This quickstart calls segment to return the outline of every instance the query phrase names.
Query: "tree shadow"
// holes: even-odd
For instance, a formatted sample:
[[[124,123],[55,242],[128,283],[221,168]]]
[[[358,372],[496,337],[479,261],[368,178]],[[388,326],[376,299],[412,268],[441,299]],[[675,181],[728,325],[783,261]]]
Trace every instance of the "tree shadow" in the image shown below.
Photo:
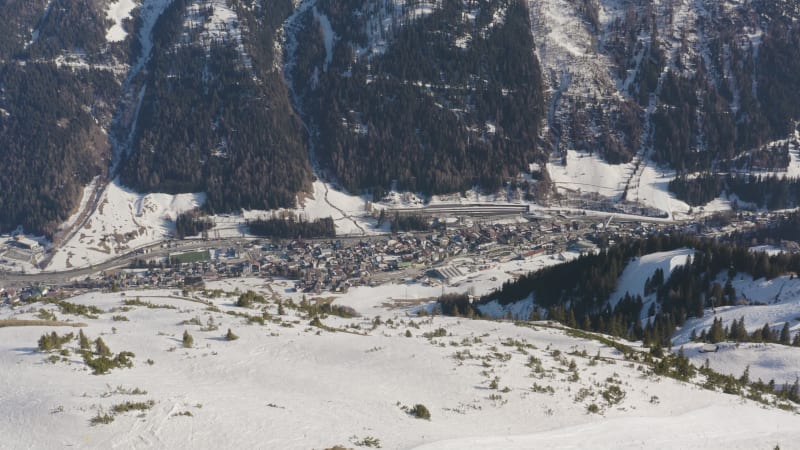
[[[38,348],[36,347],[18,347],[11,350],[18,353],[32,355],[38,353]]]

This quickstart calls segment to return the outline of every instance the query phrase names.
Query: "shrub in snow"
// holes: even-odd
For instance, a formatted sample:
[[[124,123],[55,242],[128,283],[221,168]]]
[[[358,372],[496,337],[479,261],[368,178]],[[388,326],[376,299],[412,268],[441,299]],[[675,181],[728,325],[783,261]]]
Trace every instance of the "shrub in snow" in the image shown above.
[[[184,349],[185,348],[191,348],[193,345],[193,337],[189,334],[187,330],[185,330],[183,336],[182,341]]]
[[[425,405],[421,404],[416,404],[410,411],[409,410],[410,414],[419,419],[431,420],[431,416],[430,412]]]

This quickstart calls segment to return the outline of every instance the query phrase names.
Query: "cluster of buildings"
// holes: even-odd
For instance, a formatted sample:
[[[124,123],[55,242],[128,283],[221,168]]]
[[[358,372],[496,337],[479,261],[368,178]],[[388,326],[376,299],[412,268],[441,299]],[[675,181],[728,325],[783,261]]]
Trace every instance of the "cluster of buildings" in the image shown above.
[[[0,288],[0,304],[15,304],[19,302],[42,297],[47,295],[50,291],[46,285],[32,285],[34,286],[29,286],[20,290],[12,289]]]
[[[250,275],[296,279],[296,289],[305,293],[345,292],[352,286],[376,284],[394,278],[408,277],[410,272],[427,273],[446,282],[455,275],[447,270],[447,260],[458,256],[481,255],[481,260],[502,262],[532,257],[542,253],[555,253],[567,250],[589,251],[595,248],[594,244],[579,237],[579,222],[563,223],[536,221],[532,222],[501,224],[480,224],[422,232],[411,232],[390,236],[380,236],[331,240],[294,240],[286,242],[257,242],[241,243],[236,247],[170,255],[166,261],[150,261],[146,267],[134,268],[85,280],[79,287],[91,288],[179,287],[227,277]],[[594,232],[586,227],[585,232]]]
[[[251,241],[231,242],[229,247],[170,254],[168,258],[138,261],[135,267],[99,274],[63,287],[83,289],[176,288],[202,285],[204,281],[244,276],[278,277],[295,280],[297,291],[318,294],[324,292],[345,292],[352,286],[379,284],[388,281],[416,277],[423,278],[431,283],[447,283],[469,271],[478,271],[488,268],[487,264],[532,258],[542,254],[559,255],[563,252],[589,252],[625,237],[643,237],[653,233],[688,232],[709,232],[708,226],[647,223],[572,216],[558,214],[524,221],[517,220],[506,223],[467,223],[429,231],[333,240]],[[11,302],[37,295],[44,295],[42,286],[31,286],[24,291],[13,292],[0,289],[0,301]],[[459,257],[474,262],[474,267],[455,267],[451,260]],[[730,221],[713,228],[731,227]],[[753,221],[759,218],[749,217],[738,221]]]

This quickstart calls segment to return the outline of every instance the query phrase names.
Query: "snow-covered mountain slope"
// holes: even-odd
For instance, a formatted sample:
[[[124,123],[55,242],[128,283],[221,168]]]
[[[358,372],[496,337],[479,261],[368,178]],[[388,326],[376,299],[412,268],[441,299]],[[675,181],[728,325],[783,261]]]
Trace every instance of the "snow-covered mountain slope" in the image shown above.
[[[601,423],[591,423],[562,428],[537,434],[472,438],[459,438],[416,447],[420,450],[447,450],[500,448],[508,450],[519,450],[535,448],[581,448],[585,446],[600,450],[634,449],[649,448],[661,449],[702,447],[706,448],[733,449],[769,448],[772,444],[764,444],[774,439],[775,435],[768,430],[772,424],[775,430],[793,426],[792,418],[779,414],[764,414],[739,410],[731,410],[725,407],[710,406],[669,417],[629,417],[609,419]],[[712,420],[709,425],[709,417],[724,417],[731,420]],[[779,444],[780,448],[789,448],[792,444]],[[709,427],[715,431],[709,433]]]
[[[749,305],[721,307],[706,311],[704,317],[690,319],[675,333],[673,344],[676,349],[683,346],[688,357],[696,364],[701,365],[707,360],[710,366],[720,372],[740,376],[749,365],[751,379],[774,380],[778,385],[791,384],[800,374],[800,348],[770,343],[746,343],[724,342],[719,344],[719,350],[715,353],[701,353],[702,343],[691,343],[690,336],[694,333],[699,334],[703,331],[708,332],[715,320],[721,320],[724,327],[731,327],[734,321],[744,320],[745,329],[751,334],[767,325],[778,334],[788,322],[791,337],[800,331],[800,279],[793,276],[783,276],[770,280],[763,279],[753,280],[752,277],[737,275],[731,283],[740,297],[753,304]]]
[[[527,320],[537,306],[541,317],[562,312],[561,321],[568,320],[563,315],[564,308],[585,308],[576,314],[577,325],[583,328],[608,326],[609,321],[623,320],[612,333],[642,336],[647,341],[657,335],[660,342],[677,352],[682,348],[687,357],[698,367],[707,364],[717,371],[738,377],[750,366],[751,380],[773,381],[779,386],[790,384],[800,375],[797,363],[800,357],[800,281],[794,273],[758,279],[730,267],[718,273],[709,269],[709,262],[724,255],[691,248],[679,248],[631,258],[621,264],[615,260],[606,264],[620,266],[610,271],[578,265],[572,269],[582,277],[598,280],[617,272],[616,289],[606,298],[596,298],[589,309],[577,302],[586,295],[585,291],[555,288],[555,305],[552,297],[537,300],[537,293],[547,296],[553,293],[541,287],[559,283],[559,273],[550,272],[527,297],[516,301],[503,301],[503,296],[479,303],[476,309],[486,317]],[[753,257],[746,264],[753,264],[756,273],[771,262],[787,261],[791,256],[783,254],[768,257],[762,253],[748,255],[747,249],[732,250],[739,255]],[[709,353],[708,341],[718,346],[718,351]],[[714,323],[719,323],[719,334],[712,333]],[[622,319],[612,317],[629,313]]]
[[[314,325],[300,294],[287,292],[290,282],[242,278],[208,283],[206,293],[157,290],[83,294],[66,301],[95,308],[96,318],[67,314],[56,305],[36,304],[0,309],[0,320],[32,320],[55,313],[57,319],[87,324],[79,328],[43,326],[0,327],[0,353],[3,420],[0,425],[5,444],[14,447],[51,447],[55,446],[175,448],[189,444],[197,448],[244,447],[311,448],[380,446],[384,448],[524,448],[542,445],[552,448],[585,447],[588,439],[599,448],[670,448],[691,445],[707,448],[790,448],[800,437],[792,413],[652,374],[640,363],[627,363],[619,351],[599,341],[572,336],[562,330],[542,325],[518,326],[509,322],[409,316],[399,291],[375,290],[370,301],[348,302],[349,294],[335,297],[333,304],[349,304],[364,316],[351,318],[323,315]],[[60,335],[81,330],[91,340],[101,337],[114,356],[124,351],[132,352],[132,368],[115,368],[105,375],[93,375],[84,362],[75,338],[49,354],[36,350],[41,335],[53,331]],[[239,292],[256,290],[266,301],[246,308],[234,306]],[[413,417],[408,411],[421,403],[430,414],[430,421]],[[184,330],[192,336],[192,346],[183,347]],[[239,339],[225,340],[229,328]],[[329,299],[307,299],[312,303]]]
[[[702,171],[775,172],[791,176],[796,172],[794,122],[768,125],[759,118],[768,116],[772,97],[763,87],[776,72],[768,58],[758,58],[766,29],[776,31],[787,25],[782,18],[796,15],[796,7],[766,1],[745,5],[739,2],[631,2],[612,0],[591,0],[576,2],[534,0],[530,2],[536,49],[550,93],[548,123],[544,133],[551,147],[551,162],[547,165],[557,189],[574,198],[576,194],[596,193],[619,200],[623,199],[673,215],[689,211],[688,205],[667,192],[667,182],[676,175],[671,169],[689,173]],[[589,153],[620,166],[595,162],[591,171],[584,168]],[[774,138],[781,142],[788,139],[788,145],[771,143]]]

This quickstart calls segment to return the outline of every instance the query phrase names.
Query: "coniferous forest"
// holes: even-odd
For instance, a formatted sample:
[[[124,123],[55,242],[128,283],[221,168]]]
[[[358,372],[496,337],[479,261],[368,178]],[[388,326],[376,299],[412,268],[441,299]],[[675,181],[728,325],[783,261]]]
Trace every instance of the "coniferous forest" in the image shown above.
[[[46,9],[47,1],[11,1],[0,2],[0,100],[0,200],[0,231],[10,231],[21,225],[28,232],[52,235],[60,224],[68,218],[79,201],[84,188],[95,176],[107,174],[111,153],[111,145],[106,135],[120,91],[118,81],[110,71],[66,67],[50,60],[54,57],[79,52],[83,60],[108,63],[115,57],[102,53],[108,47],[105,43],[106,16],[101,6],[87,0],[75,0]],[[124,44],[120,44],[114,51],[119,54]]]
[[[292,110],[281,71],[274,69],[276,57],[272,42],[276,31],[290,11],[290,1],[275,2],[279,8],[259,13],[247,9],[244,1],[239,3],[240,13],[259,25],[253,33],[242,33],[251,59],[243,58],[234,40],[211,41],[208,50],[200,45],[180,45],[183,21],[189,1],[177,0],[162,15],[155,29],[155,52],[148,68],[150,72],[131,154],[122,172],[124,182],[144,191],[177,192],[208,192],[207,209],[211,212],[222,212],[240,209],[272,209],[294,205],[296,193],[309,188],[311,179],[301,122]],[[190,29],[188,40],[202,39],[199,30]]]
[[[669,182],[669,189],[680,199],[693,206],[704,205],[724,192],[735,195],[742,204],[736,203],[737,207],[744,207],[750,204],[758,208],[775,209],[785,209],[797,207],[800,203],[800,180],[773,175],[765,176],[752,175],[744,176],[709,174],[702,174],[693,178],[679,177]]]
[[[274,217],[249,221],[247,225],[250,232],[256,235],[290,239],[303,238],[307,239],[312,238],[331,238],[336,236],[334,220],[329,217],[309,221],[292,215],[288,217]]]
[[[414,18],[391,12],[395,18],[390,29],[381,32],[391,43],[383,54],[361,55],[358,49],[368,44],[369,24],[352,21],[353,14],[371,8],[400,8],[388,2],[341,1],[320,1],[316,7],[324,12],[338,38],[329,56],[324,45],[324,33],[318,17],[310,12],[303,17],[302,42],[292,74],[304,111],[319,134],[313,137],[315,151],[319,159],[350,190],[379,192],[390,187],[433,194],[465,190],[477,185],[493,190],[526,169],[529,163],[544,161],[537,139],[544,110],[544,96],[539,65],[534,54],[529,13],[524,1],[474,1],[479,12],[474,24],[468,25],[459,20],[463,6],[459,0],[446,0],[430,15]],[[468,35],[469,45],[463,48],[453,43],[453,36]],[[493,16],[505,7],[505,22],[493,24]]]
[[[506,283],[500,289],[477,300],[478,305],[496,301],[503,305],[523,300],[533,295],[536,307],[533,319],[547,318],[561,322],[573,327],[641,340],[654,345],[668,345],[675,327],[682,325],[689,317],[703,317],[705,308],[724,306],[760,300],[742,298],[728,281],[737,274],[749,274],[755,279],[764,277],[768,279],[787,273],[800,271],[800,255],[783,253],[771,256],[761,252],[751,252],[748,247],[685,235],[669,235],[637,240],[625,240],[596,254],[586,254],[575,260],[533,272]],[[691,248],[696,251],[686,265],[676,268],[669,276],[657,270],[645,283],[645,296],[655,294],[655,301],[644,310],[643,298],[638,294],[629,293],[613,306],[609,302],[609,297],[616,290],[618,280],[629,261],[633,258],[656,252],[675,250],[680,248]],[[440,310],[445,314],[470,316],[480,314],[466,295],[446,295],[439,299]],[[755,235],[735,236],[737,240],[750,243],[759,238]],[[781,226],[789,227],[797,224],[796,215]],[[646,323],[641,322],[641,317],[649,317]],[[576,281],[575,273],[582,274]]]

